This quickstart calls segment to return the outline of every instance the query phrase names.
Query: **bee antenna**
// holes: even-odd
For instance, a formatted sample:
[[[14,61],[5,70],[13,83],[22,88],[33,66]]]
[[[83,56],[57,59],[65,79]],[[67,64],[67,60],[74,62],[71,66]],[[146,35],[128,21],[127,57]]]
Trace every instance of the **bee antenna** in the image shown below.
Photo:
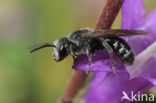
[[[38,44],[30,47],[26,49],[31,50],[30,53],[34,53],[33,52],[46,47],[52,47],[56,48],[56,46],[50,43],[41,43],[43,44]]]

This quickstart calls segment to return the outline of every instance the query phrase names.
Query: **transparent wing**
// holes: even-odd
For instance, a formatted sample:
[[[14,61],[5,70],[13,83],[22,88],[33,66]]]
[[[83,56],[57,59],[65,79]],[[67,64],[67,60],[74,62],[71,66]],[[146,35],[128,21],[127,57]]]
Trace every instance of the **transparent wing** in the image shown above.
[[[135,30],[121,29],[112,29],[108,30],[99,30],[95,31],[91,34],[86,34],[81,37],[81,39],[85,39],[86,40],[93,38],[99,38],[108,36],[112,35],[110,36],[129,36],[140,35],[144,35],[148,34],[148,32],[141,30]]]

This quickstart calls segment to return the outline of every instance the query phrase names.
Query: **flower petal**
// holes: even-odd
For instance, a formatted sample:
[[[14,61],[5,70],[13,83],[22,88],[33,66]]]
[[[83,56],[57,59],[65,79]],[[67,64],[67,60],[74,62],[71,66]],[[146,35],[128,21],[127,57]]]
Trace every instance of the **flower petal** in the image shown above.
[[[128,43],[130,44],[134,51],[136,55],[142,51],[150,45],[156,40],[156,31],[155,26],[156,28],[156,22],[154,22],[156,17],[156,9],[154,9],[146,18],[142,26],[136,29],[140,29],[145,30],[150,33],[147,35],[142,36],[138,36],[132,37],[128,39]]]
[[[144,50],[155,41],[156,38],[154,36],[152,39],[152,35],[154,34],[150,34],[143,36],[144,35],[138,36],[137,36],[129,38],[128,39],[127,41],[129,45],[130,45],[134,52],[135,56],[136,56]]]
[[[84,98],[84,102],[87,103],[105,103],[103,102],[112,103],[130,103],[130,101],[123,99],[121,102],[121,100],[123,96],[123,90],[131,99],[131,93],[133,90],[133,93],[139,93],[137,92],[143,93],[148,92],[146,91],[154,85],[147,80],[149,79],[141,78],[137,78],[130,80],[129,79],[129,74],[126,72],[118,73],[114,75],[113,73],[99,72],[94,75],[93,78],[90,83],[88,87],[88,91],[85,95]]]
[[[143,51],[137,56],[136,55],[136,59],[133,65],[127,68],[127,69],[130,74],[131,78],[134,78],[140,76],[145,77],[145,76],[149,78],[156,78],[156,74],[155,76],[156,72],[156,43],[155,41],[152,45],[148,46],[148,48]]]
[[[150,58],[140,69],[142,71],[140,75],[141,76],[145,76],[151,78],[156,78],[156,54],[154,55],[152,55],[154,56]]]
[[[156,25],[156,20],[155,22],[156,18],[156,7],[152,12],[151,11],[149,15],[148,13],[148,15],[145,19],[143,25],[139,28],[145,30],[154,35],[151,36],[154,36],[155,39],[156,37],[156,27],[155,29]]]
[[[107,51],[99,52],[99,51],[95,53],[97,54],[92,56],[92,60],[91,65],[89,71],[92,72],[105,72],[103,71],[108,72],[112,72],[112,67],[110,59]],[[83,55],[78,56],[74,62],[73,68],[76,68],[81,70],[86,71],[88,70],[89,62],[88,64],[88,59],[87,55],[81,54]],[[117,58],[115,57],[114,63],[115,65],[116,72],[118,72],[125,71],[125,67],[123,63]]]
[[[137,28],[134,29],[139,29],[144,30],[148,32],[150,32],[146,35],[134,36],[130,38],[127,39],[127,41],[129,44],[133,49],[135,53],[136,56],[139,52],[140,53],[150,45],[156,40],[156,28],[155,30],[156,24],[155,20],[156,16],[156,9],[154,9],[146,18],[143,23],[142,26],[141,26]]]
[[[122,8],[122,27],[120,28],[125,29],[135,29],[139,27],[142,23],[144,16],[145,11],[144,10],[144,6],[142,0],[124,0],[124,2]]]

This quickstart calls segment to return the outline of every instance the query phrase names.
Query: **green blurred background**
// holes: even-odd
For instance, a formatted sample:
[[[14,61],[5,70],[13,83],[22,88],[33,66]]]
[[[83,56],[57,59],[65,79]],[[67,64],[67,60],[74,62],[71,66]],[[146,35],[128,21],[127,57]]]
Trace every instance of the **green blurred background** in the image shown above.
[[[31,54],[25,49],[28,47],[35,44],[47,42],[52,42],[60,37],[67,35],[74,30],[86,27],[94,28],[97,19],[102,9],[104,4],[104,0],[41,0],[0,0],[0,103],[56,103],[58,100],[70,79],[71,75],[73,71],[71,68],[73,61],[71,56],[70,56],[60,63],[56,63],[52,58],[52,48],[47,48],[38,52]],[[146,9],[146,14],[150,12],[156,5],[156,0],[144,0],[145,5]],[[121,16],[121,11],[112,27],[114,28],[120,28]]]

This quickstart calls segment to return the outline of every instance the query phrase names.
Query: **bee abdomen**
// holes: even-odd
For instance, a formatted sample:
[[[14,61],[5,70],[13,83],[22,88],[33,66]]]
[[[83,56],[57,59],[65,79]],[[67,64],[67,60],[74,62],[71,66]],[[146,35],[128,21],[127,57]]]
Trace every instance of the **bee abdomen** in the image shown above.
[[[126,41],[118,37],[108,37],[104,39],[106,40],[106,42],[110,45],[115,53],[118,57],[119,59],[120,57],[120,59],[124,64],[131,65],[133,64],[135,57],[134,59],[134,54],[131,48],[126,42]]]

